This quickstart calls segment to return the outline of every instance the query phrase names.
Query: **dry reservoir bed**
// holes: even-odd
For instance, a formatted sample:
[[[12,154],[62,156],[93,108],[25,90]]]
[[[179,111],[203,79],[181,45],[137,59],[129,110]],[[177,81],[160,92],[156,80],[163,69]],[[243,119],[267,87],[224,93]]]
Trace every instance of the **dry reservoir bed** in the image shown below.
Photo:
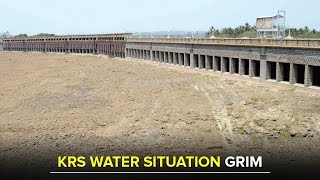
[[[198,155],[262,155],[267,159],[285,165],[299,161],[308,162],[319,162],[320,158],[320,91],[301,88],[293,86],[262,82],[236,76],[196,70],[170,65],[143,61],[123,59],[114,59],[98,56],[9,52],[0,52],[0,168],[11,167],[30,167],[43,166],[56,167],[57,155],[183,155],[187,154]]]

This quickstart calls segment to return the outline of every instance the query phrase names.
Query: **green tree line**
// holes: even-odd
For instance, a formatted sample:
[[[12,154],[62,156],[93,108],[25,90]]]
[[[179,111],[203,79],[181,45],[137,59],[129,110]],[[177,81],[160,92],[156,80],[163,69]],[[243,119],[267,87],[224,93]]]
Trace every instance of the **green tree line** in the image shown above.
[[[256,37],[256,32],[255,27],[250,25],[249,23],[245,23],[244,25],[241,25],[237,27],[233,28],[230,27],[228,28],[217,29],[212,26],[211,26],[209,30],[206,34],[207,37],[212,37],[212,36],[216,37],[229,38],[248,37],[252,38]]]
[[[20,38],[35,37],[51,37],[55,36],[55,34],[41,33],[31,36],[26,35],[28,34],[19,34],[12,37],[16,38]]]
[[[237,27],[233,28],[229,27],[229,28],[216,29],[212,25],[206,34],[206,37],[211,37],[230,38],[241,38],[245,37],[252,38],[256,38],[256,26],[252,26],[248,23],[243,24],[245,25],[241,25]],[[314,30],[316,29],[311,29],[307,26],[303,28],[290,28],[286,30],[286,36],[290,35],[294,38],[320,38],[320,31]]]
[[[316,29],[311,29],[307,26],[303,27],[305,28],[290,28],[290,33],[292,37],[297,38],[320,38],[320,31],[314,30]],[[286,32],[287,36],[289,33],[289,28]]]

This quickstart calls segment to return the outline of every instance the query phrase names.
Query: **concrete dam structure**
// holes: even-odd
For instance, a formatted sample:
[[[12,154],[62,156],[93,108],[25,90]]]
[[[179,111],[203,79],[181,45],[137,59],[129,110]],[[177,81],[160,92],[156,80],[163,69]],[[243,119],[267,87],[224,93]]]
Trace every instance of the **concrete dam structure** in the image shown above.
[[[131,38],[129,33],[123,34],[85,35],[66,36],[35,38],[13,39],[4,39],[2,48],[6,51],[28,51],[51,52],[76,53],[104,54],[112,57],[131,58],[154,61],[160,63],[165,63],[217,72],[232,74],[268,81],[291,84],[307,87],[320,88],[320,40],[302,39],[283,40],[267,39],[222,39],[216,38],[212,39],[164,38]]]
[[[71,53],[98,54],[103,54],[112,56],[125,58],[125,40],[131,33],[120,33],[118,34],[109,34],[87,35],[76,35],[64,36],[42,37],[23,38],[5,39],[3,41],[3,47],[4,51],[26,51],[50,52]]]

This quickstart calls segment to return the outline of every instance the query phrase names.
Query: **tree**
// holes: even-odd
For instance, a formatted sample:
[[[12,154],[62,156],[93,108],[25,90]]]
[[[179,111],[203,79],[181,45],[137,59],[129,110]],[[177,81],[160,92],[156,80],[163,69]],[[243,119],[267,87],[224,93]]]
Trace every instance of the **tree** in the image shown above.
[[[27,38],[29,36],[26,34],[19,34],[15,36],[12,37],[17,38]]]
[[[206,34],[206,37],[210,37],[214,35],[215,31],[214,25],[213,27],[212,25],[209,30]]]
[[[310,30],[308,26],[305,26],[304,29],[304,33],[308,33]]]
[[[213,34],[215,30],[214,26],[211,26],[209,31],[211,35],[212,34]]]
[[[300,28],[298,30],[298,34],[300,35],[304,34],[304,29]]]
[[[34,35],[34,37],[52,37],[57,36],[55,34],[41,33]]]
[[[245,31],[247,31],[251,30],[252,27],[251,26],[248,22],[246,23],[245,24]]]
[[[0,33],[0,38],[10,38],[13,36],[7,31],[5,32],[1,34]]]

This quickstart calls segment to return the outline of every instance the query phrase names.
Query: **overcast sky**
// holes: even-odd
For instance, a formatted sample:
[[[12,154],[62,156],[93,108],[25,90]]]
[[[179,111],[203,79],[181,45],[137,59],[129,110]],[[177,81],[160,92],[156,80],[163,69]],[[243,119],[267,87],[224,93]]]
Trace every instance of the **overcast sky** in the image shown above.
[[[320,1],[314,0],[211,0],[49,0],[0,0],[0,32],[7,31],[13,34],[24,33],[31,35],[43,32],[58,34],[76,34],[126,32],[144,32],[164,30],[207,30],[211,25],[217,28],[235,26],[248,22],[254,25],[257,16],[271,16],[276,14],[278,9],[286,10],[288,26],[293,27],[301,27],[308,26],[315,29],[320,30]]]

